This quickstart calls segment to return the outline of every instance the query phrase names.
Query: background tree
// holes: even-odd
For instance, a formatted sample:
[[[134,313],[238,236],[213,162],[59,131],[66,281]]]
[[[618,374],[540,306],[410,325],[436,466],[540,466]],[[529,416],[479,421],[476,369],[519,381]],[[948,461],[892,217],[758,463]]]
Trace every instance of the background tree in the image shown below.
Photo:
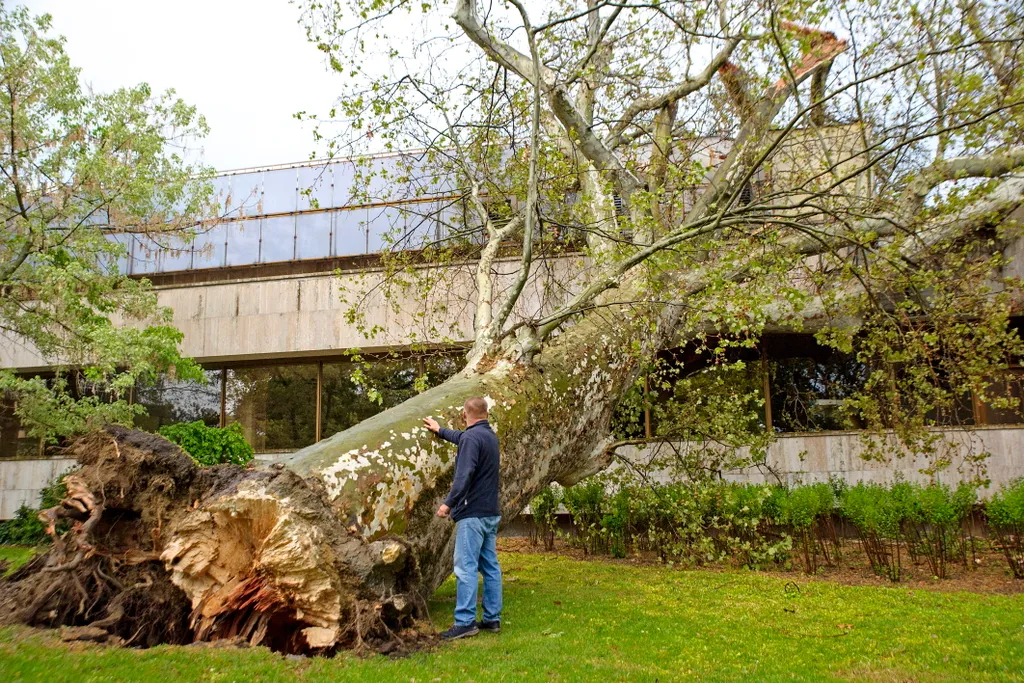
[[[486,395],[503,448],[501,510],[510,520],[550,481],[570,485],[608,463],[612,413],[659,350],[689,344],[715,355],[773,329],[816,329],[820,339],[857,356],[872,370],[864,392],[850,403],[867,425],[918,448],[930,409],[972,387],[984,394],[993,374],[1022,349],[1007,321],[1016,289],[1000,275],[1024,197],[1022,130],[1019,8],[1004,4],[803,2],[554,2],[540,10],[512,0],[483,7],[474,0],[458,0],[448,7],[357,0],[348,4],[311,2],[304,7],[312,41],[353,84],[330,118],[346,117],[351,126],[326,145],[335,152],[360,134],[380,148],[426,147],[427,172],[413,160],[387,177],[407,188],[444,182],[461,193],[464,212],[437,209],[451,230],[423,253],[386,256],[383,270],[366,274],[364,291],[345,293],[359,322],[358,302],[374,293],[421,292],[424,323],[432,321],[446,284],[466,284],[436,266],[452,264],[471,277],[475,340],[463,371],[439,386],[259,471],[199,474],[151,452],[134,436],[115,433],[82,445],[86,465],[53,515],[87,519],[67,551],[38,561],[74,575],[84,565],[75,562],[108,507],[135,509],[145,529],[160,528],[148,557],[162,561],[168,580],[189,598],[191,638],[240,636],[284,649],[316,649],[390,636],[451,571],[452,526],[433,515],[450,486],[453,453],[420,428],[424,414],[453,423],[466,396]],[[530,283],[544,286],[545,269],[566,288],[538,302],[523,299]],[[47,599],[33,600],[20,619],[45,624],[49,616]],[[367,193],[378,187],[384,171],[366,162]],[[103,541],[123,553],[141,534]],[[553,267],[574,234],[568,271]],[[114,478],[103,468],[115,452],[125,468]],[[751,414],[740,401],[732,412],[747,427]],[[132,629],[112,615],[106,627]]]
[[[64,49],[64,39],[50,35],[50,16],[32,17],[26,8],[0,6],[0,203],[5,228],[0,238],[0,324],[5,346],[33,348],[56,369],[53,378],[27,377],[0,369],[0,388],[32,435],[50,438],[78,433],[108,422],[129,423],[142,406],[129,404],[128,395],[136,383],[153,381],[160,373],[172,372],[185,379],[199,377],[199,368],[177,352],[182,335],[169,325],[170,311],[159,307],[148,281],[130,278],[119,270],[117,261],[126,255],[125,236],[144,233],[158,243],[174,245],[212,213],[212,188],[206,181],[211,171],[191,161],[190,143],[208,131],[204,119],[170,91],[154,95],[146,83],[100,95],[83,86]]]

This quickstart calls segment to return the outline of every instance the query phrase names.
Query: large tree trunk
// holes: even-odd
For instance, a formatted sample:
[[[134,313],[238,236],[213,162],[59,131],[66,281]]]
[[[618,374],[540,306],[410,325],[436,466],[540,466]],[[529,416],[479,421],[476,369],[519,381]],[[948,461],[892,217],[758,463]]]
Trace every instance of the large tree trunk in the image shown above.
[[[483,395],[491,405],[491,421],[500,436],[502,459],[501,506],[506,521],[517,515],[537,492],[553,480],[568,484],[603,467],[602,446],[615,404],[635,378],[636,352],[628,352],[639,327],[626,307],[609,307],[591,315],[546,345],[529,363],[493,358],[406,402],[319,443],[253,470],[228,465],[205,469],[157,436],[113,428],[79,442],[76,450],[84,467],[69,479],[69,495],[62,506],[48,512],[50,518],[71,517],[79,522],[49,553],[25,567],[5,589],[0,618],[42,625],[95,624],[128,641],[141,623],[144,634],[136,643],[240,638],[294,653],[409,639],[401,632],[425,612],[426,599],[452,571],[453,523],[434,514],[450,488],[455,448],[433,437],[421,424],[426,415],[455,426],[464,399]],[[162,588],[155,605],[138,574],[142,569]],[[178,617],[146,622],[141,614],[160,610]]]

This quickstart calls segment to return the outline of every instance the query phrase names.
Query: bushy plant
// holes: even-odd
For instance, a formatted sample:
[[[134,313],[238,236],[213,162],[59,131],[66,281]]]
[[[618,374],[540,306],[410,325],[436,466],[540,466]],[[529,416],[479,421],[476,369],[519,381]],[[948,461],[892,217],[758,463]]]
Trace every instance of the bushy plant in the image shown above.
[[[994,530],[1014,577],[1018,579],[1024,579],[1024,477],[1002,487],[991,499],[985,507],[990,527]]]
[[[832,521],[836,503],[834,488],[829,484],[821,483],[791,488],[780,502],[783,518],[799,538],[804,557],[804,568],[806,573],[811,574],[817,572],[819,555],[823,558],[827,565],[834,565],[840,556],[840,542]]]
[[[39,511],[57,506],[66,495],[66,488],[63,483],[63,474],[41,491],[39,507],[34,508],[24,504],[19,507],[14,518],[0,523],[0,544],[30,546],[46,543],[51,540],[46,531],[45,525],[39,518]],[[59,533],[66,531],[67,521],[61,521],[56,528]]]
[[[764,528],[772,507],[773,487],[767,485],[724,483],[711,484],[713,494],[717,502],[711,522],[716,529],[715,542],[721,553],[731,558],[735,564],[749,568],[757,568],[769,563],[778,563],[786,560],[793,543],[787,534],[777,539],[763,533]]]
[[[763,533],[763,529],[775,523],[768,515],[773,487],[767,486],[734,484],[717,481],[691,481],[673,484],[620,485],[616,492],[609,494],[600,480],[594,479],[565,490],[564,502],[572,517],[576,543],[589,553],[605,551],[617,557],[624,557],[631,549],[656,551],[663,561],[691,566],[730,559],[737,565],[751,567],[786,561],[792,543],[787,533]]]
[[[900,541],[902,524],[906,513],[905,495],[897,483],[891,489],[875,484],[866,484],[862,482],[845,490],[841,499],[841,509],[844,516],[852,522],[860,534],[864,551],[873,570],[895,582],[899,581],[901,573]]]
[[[632,551],[655,551],[663,562],[694,566],[725,561],[747,568],[760,568],[771,563],[788,566],[794,539],[800,544],[805,572],[815,573],[821,565],[835,566],[841,560],[842,544],[835,524],[842,519],[855,526],[872,570],[895,582],[901,579],[904,548],[915,562],[924,557],[937,577],[947,577],[947,564],[960,558],[968,564],[968,543],[962,526],[977,500],[974,485],[962,484],[954,489],[941,484],[923,485],[901,481],[888,485],[865,483],[849,486],[840,480],[796,486],[731,483],[713,479],[688,480],[669,484],[618,481],[610,493],[603,478],[593,478],[563,491],[563,502],[571,514],[574,534],[569,540],[592,555],[603,551],[622,558]],[[1005,488],[990,503],[989,517],[1016,577],[1024,578],[1024,479]],[[545,515],[557,508],[557,501],[546,491],[534,501],[533,510],[539,528]]]
[[[252,460],[254,452],[252,447],[248,444],[238,423],[234,423],[222,428],[210,427],[200,420],[189,423],[180,423],[162,426],[159,430],[159,434],[178,445],[200,464],[206,466],[225,464],[245,465]]]
[[[709,486],[705,484],[687,483],[652,487],[651,517],[646,534],[652,549],[656,551],[663,562],[680,562],[687,565],[698,565],[722,559],[715,545],[710,524],[712,503]]]
[[[564,490],[563,503],[571,517],[576,534],[573,542],[582,547],[585,553],[595,554],[603,544],[603,534],[600,524],[604,516],[605,502],[607,496],[604,483],[598,478],[592,478]]]
[[[976,502],[976,492],[973,486],[961,484],[954,490],[945,484],[933,483],[926,486],[906,484],[893,487],[903,496],[905,535],[908,541],[908,548],[912,553],[925,555],[935,577],[947,578],[947,563],[960,555],[966,561],[965,546],[962,540],[961,529],[964,521]]]
[[[607,541],[610,554],[614,557],[623,558],[627,555],[627,539],[631,532],[630,517],[630,489],[621,489],[615,495],[611,496],[606,507],[606,513],[601,520],[601,529]]]
[[[557,527],[557,514],[561,499],[559,492],[549,485],[531,501],[530,506],[538,536],[543,539],[545,549],[549,551],[554,549],[555,534]]]
[[[900,552],[900,542],[903,538],[902,527],[912,513],[911,503],[913,499],[912,490],[909,484],[898,482],[889,487],[873,483],[861,482],[846,489],[841,500],[843,515],[857,527],[863,549],[873,570],[888,577],[890,581],[899,582],[902,571],[902,558]]]

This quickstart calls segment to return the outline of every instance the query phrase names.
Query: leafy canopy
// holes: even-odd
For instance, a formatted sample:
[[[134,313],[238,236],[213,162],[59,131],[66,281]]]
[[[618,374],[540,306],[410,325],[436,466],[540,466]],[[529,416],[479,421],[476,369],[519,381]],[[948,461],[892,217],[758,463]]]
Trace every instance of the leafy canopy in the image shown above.
[[[161,308],[148,280],[128,278],[119,268],[129,234],[144,235],[153,242],[170,244],[201,228],[212,207],[211,170],[193,161],[190,144],[207,133],[206,121],[170,90],[155,94],[146,83],[99,94],[84,87],[64,48],[64,38],[52,35],[50,15],[32,16],[26,8],[0,6],[0,109],[5,113],[0,128],[0,208],[6,225],[0,237],[0,332],[5,338],[1,364],[8,367],[49,365],[57,369],[52,378],[28,377],[0,369],[0,389],[16,401],[16,413],[35,436],[51,438],[80,432],[99,422],[127,423],[141,408],[126,401],[131,388],[169,371],[184,379],[198,378],[199,367],[179,354],[180,332],[170,326],[170,309]]]

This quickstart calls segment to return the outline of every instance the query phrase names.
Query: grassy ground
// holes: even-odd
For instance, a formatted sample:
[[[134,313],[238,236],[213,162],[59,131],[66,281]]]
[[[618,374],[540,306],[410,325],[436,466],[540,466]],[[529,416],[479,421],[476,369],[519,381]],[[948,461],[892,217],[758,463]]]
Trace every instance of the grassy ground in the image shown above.
[[[0,561],[5,561],[9,563],[9,567],[6,573],[11,573],[30,559],[35,552],[33,548],[14,546],[0,546]]]
[[[1024,597],[840,585],[738,572],[693,572],[579,561],[551,555],[505,554],[504,560],[506,608],[503,634],[484,634],[404,659],[337,657],[333,659],[287,659],[262,649],[228,650],[163,647],[143,651],[60,644],[53,633],[10,628],[0,630],[0,680],[62,681],[294,681],[514,681],[830,680],[1024,681]],[[450,581],[437,592],[431,608],[438,627],[450,624],[454,590]]]

